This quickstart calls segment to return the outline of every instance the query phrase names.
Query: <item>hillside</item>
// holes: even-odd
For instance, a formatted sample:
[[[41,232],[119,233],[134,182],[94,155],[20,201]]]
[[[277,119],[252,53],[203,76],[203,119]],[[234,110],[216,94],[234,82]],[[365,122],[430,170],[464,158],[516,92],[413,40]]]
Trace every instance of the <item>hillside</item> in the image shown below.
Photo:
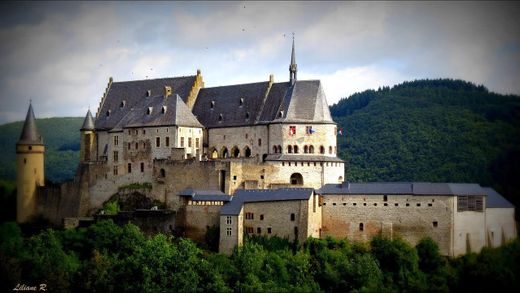
[[[79,148],[80,130],[83,120],[81,117],[66,117],[64,118],[55,118],[37,119],[36,123],[39,131],[43,137],[46,148],[45,159],[45,175],[46,179],[54,182],[60,182],[72,178],[74,174],[79,161]],[[0,155],[0,179],[14,180],[16,176],[16,167],[15,156],[16,154],[15,145],[20,135],[23,125],[23,121],[0,125]]]
[[[418,181],[447,182],[474,182],[493,187],[519,206],[520,190],[518,165],[520,167],[520,97],[511,95],[506,96],[489,92],[485,87],[458,80],[422,80],[404,83],[390,88],[386,87],[377,91],[367,90],[340,101],[331,107],[331,112],[339,128],[343,128],[344,136],[338,136],[338,147],[341,157],[347,161],[347,171],[346,178],[351,181]]]

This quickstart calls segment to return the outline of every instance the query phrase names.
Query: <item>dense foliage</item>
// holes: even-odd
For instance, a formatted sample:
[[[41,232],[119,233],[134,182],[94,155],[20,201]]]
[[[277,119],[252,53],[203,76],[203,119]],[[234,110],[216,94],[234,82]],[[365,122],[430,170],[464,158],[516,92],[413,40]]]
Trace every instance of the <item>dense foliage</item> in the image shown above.
[[[511,95],[507,96],[489,92],[485,87],[458,80],[439,79],[441,80],[422,80],[403,83],[392,88],[386,87],[376,91],[370,90],[355,94],[339,102],[331,107],[331,112],[335,120],[343,130],[343,136],[338,136],[339,156],[347,161],[346,178],[351,181],[419,181],[442,182],[471,182],[493,187],[516,205],[520,207],[520,169],[516,166],[520,166],[520,97]]]
[[[44,140],[45,146],[45,179],[54,182],[61,182],[73,178],[79,161],[80,137],[79,129],[80,129],[84,118],[74,117],[75,118],[67,117],[63,118],[57,118],[37,119],[36,122],[38,129]],[[0,125],[0,155],[0,179],[15,180],[16,174],[16,151],[15,146],[20,136],[24,122],[22,121]]]
[[[110,220],[97,222],[89,227],[70,230],[58,230],[48,229],[31,235],[22,233],[22,229],[14,222],[5,223],[0,226],[0,291],[11,291],[18,283],[30,286],[46,285],[48,290],[55,292],[317,292],[405,292],[490,291],[494,289],[514,291],[520,286],[520,241],[515,241],[500,248],[486,248],[479,254],[473,254],[449,260],[439,255],[439,250],[435,242],[428,238],[423,239],[415,248],[400,239],[375,238],[368,244],[359,244],[331,238],[321,239],[309,239],[301,245],[280,238],[246,237],[245,244],[228,257],[202,249],[189,240],[164,235],[146,236],[132,223],[120,228]]]

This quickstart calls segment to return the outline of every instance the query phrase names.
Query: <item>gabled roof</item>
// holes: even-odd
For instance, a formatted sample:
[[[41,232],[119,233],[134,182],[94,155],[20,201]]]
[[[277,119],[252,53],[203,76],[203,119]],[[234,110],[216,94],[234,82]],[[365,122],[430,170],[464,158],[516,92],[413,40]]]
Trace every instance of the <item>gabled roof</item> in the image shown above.
[[[514,205],[512,204],[506,199],[492,188],[488,187],[484,187],[483,189],[485,190],[487,197],[486,204],[486,208],[514,208]]]
[[[205,88],[200,89],[198,96],[193,109],[195,115],[203,125],[209,128],[216,127],[251,125],[255,124],[257,115],[262,106],[264,96],[268,87],[268,82],[255,83]]]
[[[315,190],[311,188],[281,188],[279,189],[263,189],[241,190],[237,190],[229,203],[224,205],[221,210],[221,215],[238,215],[244,203],[257,202],[264,202],[268,201],[273,202],[280,201],[303,200],[308,200]]]
[[[164,90],[164,86],[168,86],[172,87],[172,91],[178,94],[185,103],[197,76],[188,76],[186,77],[164,78],[158,79],[117,82],[113,82],[109,87],[108,92],[96,117],[95,126],[96,130],[109,130],[115,127],[125,115],[135,107],[141,104],[143,99],[145,99],[149,90],[152,96],[156,96],[162,94]],[[109,115],[106,114],[110,111]]]
[[[94,130],[94,120],[91,113],[90,108],[87,113],[82,126],[80,130]]]
[[[294,86],[287,82],[273,83],[266,98],[269,82],[264,82],[208,88],[200,89],[193,111],[195,115],[204,126],[208,128],[239,126],[273,123],[333,123],[320,80],[311,80],[307,81],[296,81]]]
[[[182,100],[178,94],[167,97],[161,96],[156,96],[148,98],[144,98],[141,103],[132,109],[114,126],[113,130],[119,130],[124,128],[137,127],[166,126],[173,125],[189,127],[197,127],[204,128],[195,117],[184,102]]]
[[[16,144],[25,145],[43,145],[43,140],[37,129],[35,118],[32,106],[32,104],[30,104],[23,127],[21,135],[19,140]]]

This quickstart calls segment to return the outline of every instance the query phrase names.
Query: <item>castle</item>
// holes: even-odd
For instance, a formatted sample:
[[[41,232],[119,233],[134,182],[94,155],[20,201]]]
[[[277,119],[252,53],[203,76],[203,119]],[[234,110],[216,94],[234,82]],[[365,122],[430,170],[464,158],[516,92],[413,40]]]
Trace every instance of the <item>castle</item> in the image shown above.
[[[451,256],[479,250],[485,246],[497,246],[515,237],[514,207],[495,191],[475,184],[423,183],[344,183],[345,162],[337,157],[337,125],[332,119],[321,82],[317,80],[298,80],[293,40],[288,82],[275,82],[273,75],[263,82],[206,88],[200,70],[193,76],[120,82],[110,79],[95,116],[89,110],[80,131],[80,161],[74,180],[57,186],[45,186],[43,162],[44,144],[37,130],[32,104],[29,108],[22,133],[17,145],[17,221],[26,222],[37,215],[66,226],[74,226],[87,217],[104,218],[104,204],[112,200],[140,202],[140,206],[132,211],[121,212],[119,219],[131,220],[154,232],[176,232],[195,240],[202,240],[210,227],[220,227],[219,251],[230,254],[235,246],[243,244],[243,234],[275,235],[301,241],[309,237],[331,236],[367,242],[374,235],[400,235],[413,244],[428,235],[438,242],[442,253]]]

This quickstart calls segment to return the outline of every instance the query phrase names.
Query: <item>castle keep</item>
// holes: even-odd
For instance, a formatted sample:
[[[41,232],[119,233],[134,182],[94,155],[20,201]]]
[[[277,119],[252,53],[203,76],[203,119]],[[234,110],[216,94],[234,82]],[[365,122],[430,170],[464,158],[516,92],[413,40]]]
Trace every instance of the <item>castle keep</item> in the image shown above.
[[[317,80],[298,80],[293,40],[288,82],[275,82],[273,76],[262,82],[206,88],[200,70],[193,76],[119,82],[110,79],[95,116],[89,110],[80,131],[80,162],[74,180],[57,186],[44,186],[43,162],[44,144],[36,128],[32,105],[29,109],[22,134],[17,146],[18,188],[18,222],[26,222],[38,214],[58,224],[73,225],[83,217],[105,217],[103,207],[108,201],[131,202],[132,214],[129,219],[154,232],[175,232],[195,240],[202,240],[210,227],[220,227],[220,252],[231,253],[234,247],[242,243],[244,233],[285,237],[303,242],[306,238],[331,236],[366,241],[376,235],[400,235],[412,243],[428,235],[438,242],[444,255],[454,255],[479,250],[484,246],[496,246],[516,236],[513,206],[492,189],[473,184],[419,183],[373,183],[357,184],[344,182],[345,163],[337,157],[337,125],[332,119],[321,82]]]

